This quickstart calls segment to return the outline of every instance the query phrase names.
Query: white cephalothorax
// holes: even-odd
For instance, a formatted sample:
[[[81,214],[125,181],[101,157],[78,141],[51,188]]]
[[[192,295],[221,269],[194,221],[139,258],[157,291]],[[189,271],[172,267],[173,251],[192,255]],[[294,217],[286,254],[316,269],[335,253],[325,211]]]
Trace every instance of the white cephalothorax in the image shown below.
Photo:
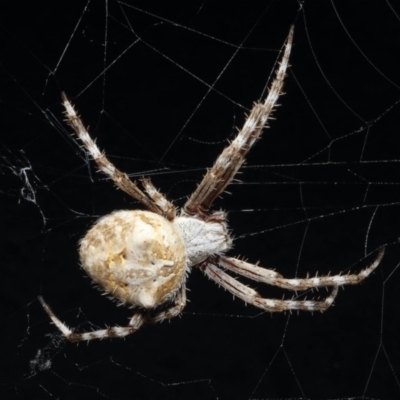
[[[299,279],[288,279],[274,271],[225,255],[232,243],[227,228],[225,212],[209,212],[213,202],[226,188],[242,165],[249,150],[261,134],[268,121],[281,93],[291,50],[293,35],[293,26],[287,40],[281,62],[265,100],[260,103],[255,103],[243,127],[229,146],[225,148],[177,215],[177,209],[154,187],[149,179],[141,179],[142,189],[124,173],[117,169],[99,149],[89,134],[67,97],[63,93],[63,102],[68,122],[102,172],[110,177],[118,187],[143,204],[149,211],[125,210],[114,212],[98,220],[81,241],[79,250],[82,266],[95,283],[111,296],[126,305],[137,307],[136,311],[126,327],[115,326],[105,329],[80,333],[74,332],[59,320],[43,299],[39,297],[44,308],[54,323],[69,341],[78,341],[109,337],[122,337],[135,333],[144,323],[153,323],[172,318],[180,314],[186,303],[186,279],[191,267],[197,267],[211,279],[243,301],[270,312],[281,312],[287,310],[324,311],[331,306],[337,294],[339,286],[356,284],[362,281],[379,265],[384,253],[383,247],[371,265],[357,274],[328,276]],[[332,287],[330,294],[324,300],[283,300],[263,298],[258,292],[242,283],[225,271],[232,271],[235,275],[293,291],[301,291],[323,287]]]

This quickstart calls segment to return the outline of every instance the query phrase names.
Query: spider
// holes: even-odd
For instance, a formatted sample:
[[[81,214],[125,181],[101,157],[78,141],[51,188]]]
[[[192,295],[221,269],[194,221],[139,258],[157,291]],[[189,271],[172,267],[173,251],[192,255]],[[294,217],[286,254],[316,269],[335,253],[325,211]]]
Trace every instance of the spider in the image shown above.
[[[263,102],[254,104],[242,128],[232,142],[223,150],[178,214],[176,207],[155,188],[149,179],[140,179],[143,190],[124,173],[116,168],[99,149],[91,137],[65,94],[62,95],[67,121],[101,171],[112,179],[116,186],[143,204],[149,211],[127,210],[116,211],[99,219],[80,242],[80,258],[83,268],[97,285],[119,302],[137,309],[127,326],[116,326],[105,329],[79,333],[72,330],[59,319],[40,296],[39,300],[50,318],[66,339],[73,342],[107,338],[125,337],[134,333],[144,324],[158,322],[178,316],[186,305],[186,279],[191,268],[196,267],[212,280],[245,302],[269,312],[280,312],[289,310],[324,311],[332,305],[340,285],[352,285],[360,283],[380,264],[385,248],[381,248],[372,264],[357,274],[340,275],[297,279],[288,279],[274,271],[225,255],[232,246],[232,241],[228,232],[225,213],[221,211],[209,212],[214,200],[224,191],[242,165],[249,150],[260,136],[281,94],[293,40],[293,27],[291,27],[275,77]],[[324,287],[332,287],[330,294],[323,300],[271,299],[263,298],[256,291],[229,275],[226,271],[260,282],[297,292]]]

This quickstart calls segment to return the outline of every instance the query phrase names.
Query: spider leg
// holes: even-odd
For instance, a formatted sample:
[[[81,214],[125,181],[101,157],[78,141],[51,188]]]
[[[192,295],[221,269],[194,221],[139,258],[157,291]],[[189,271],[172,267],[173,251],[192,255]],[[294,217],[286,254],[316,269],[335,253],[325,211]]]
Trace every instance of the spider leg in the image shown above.
[[[89,134],[82,121],[64,92],[62,94],[62,100],[67,118],[68,122],[92,157],[100,171],[109,176],[114,182],[117,187],[125,192],[132,197],[139,201],[151,211],[165,216],[165,211],[160,204],[163,203],[168,204],[168,213],[170,213],[170,206],[174,207],[153,187],[148,178],[145,186],[146,194],[124,173],[116,168],[114,165],[98,147]],[[152,187],[154,190],[147,189]]]
[[[180,314],[186,304],[186,288],[184,283],[174,300],[174,302],[168,309],[161,311],[150,317],[148,311],[140,311],[134,314],[127,326],[123,327],[119,326],[110,327],[106,329],[102,329],[88,332],[77,333],[72,330],[57,317],[41,296],[37,297],[44,309],[54,324],[61,332],[64,337],[71,342],[88,341],[96,339],[113,338],[121,338],[132,334],[141,328],[143,324],[160,322],[164,320],[173,318]]]
[[[230,276],[216,266],[208,263],[202,265],[202,270],[208,277],[240,299],[261,309],[271,312],[280,312],[293,310],[314,311],[324,311],[331,306],[338,292],[338,286],[334,286],[329,296],[322,300],[288,300],[270,299],[261,297],[259,293],[238,281],[234,278]]]
[[[176,216],[176,207],[169,201],[155,188],[150,179],[146,178],[143,178],[140,180],[146,192],[160,210],[162,210],[163,214],[168,220],[172,221]]]
[[[232,180],[242,165],[249,150],[260,136],[269,119],[279,97],[282,93],[282,89],[287,68],[292,44],[294,27],[292,25],[286,43],[283,56],[267,96],[263,103],[255,103],[243,127],[229,146],[225,148],[216,161],[213,166],[206,174],[186,203],[182,211],[188,215],[197,215],[204,216],[207,212],[215,199],[223,192]]]
[[[79,333],[74,332],[57,317],[41,296],[39,296],[39,301],[50,318],[66,339],[72,342],[85,341],[89,341],[94,339],[113,338],[121,338],[133,334],[142,326],[146,319],[146,315],[143,313],[136,313],[131,319],[127,327],[116,326],[105,329]]]
[[[186,293],[186,287],[184,283],[175,298],[173,305],[167,309],[158,313],[152,317],[149,317],[146,322],[150,323],[154,323],[161,322],[167,319],[171,319],[179,315],[185,307],[187,302]]]
[[[289,279],[285,278],[277,272],[254,265],[238,259],[224,256],[219,256],[217,260],[218,265],[226,269],[255,281],[261,282],[276,286],[285,289],[297,291],[331,286],[354,285],[358,284],[370,275],[377,267],[380,263],[385,252],[385,248],[383,246],[379,251],[374,261],[366,268],[355,274],[340,275],[316,277],[301,279]]]

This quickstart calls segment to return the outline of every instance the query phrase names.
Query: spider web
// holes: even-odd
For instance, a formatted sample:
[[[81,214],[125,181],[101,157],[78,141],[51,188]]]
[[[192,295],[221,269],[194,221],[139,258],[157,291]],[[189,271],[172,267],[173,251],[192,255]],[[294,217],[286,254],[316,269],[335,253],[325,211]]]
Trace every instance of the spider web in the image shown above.
[[[1,136],[1,296],[0,395],[2,399],[247,399],[392,399],[400,396],[400,331],[396,291],[399,286],[400,167],[399,124],[400,90],[398,52],[400,45],[400,10],[394,2],[252,2],[158,2],[108,0],[80,2],[7,2],[1,6]],[[182,205],[206,170],[243,122],[252,102],[263,97],[291,23],[296,25],[290,69],[275,120],[252,150],[238,179],[214,206],[228,211],[235,246],[231,253],[276,270],[288,277],[358,271],[373,259],[369,254],[384,244],[388,248],[379,269],[361,285],[340,290],[334,306],[324,314],[269,314],[241,303],[194,270],[189,279],[189,303],[180,319],[145,328],[126,340],[107,340],[78,345],[63,342],[36,299],[42,294],[63,321],[82,331],[126,322],[132,311],[117,306],[94,289],[79,267],[76,245],[89,226],[99,217],[117,209],[135,208],[139,206],[98,173],[63,121],[60,92],[67,91],[99,145],[118,167],[134,178],[146,175],[177,205]],[[246,281],[267,297],[289,297],[293,294]],[[326,296],[323,291],[306,294],[308,298]]]

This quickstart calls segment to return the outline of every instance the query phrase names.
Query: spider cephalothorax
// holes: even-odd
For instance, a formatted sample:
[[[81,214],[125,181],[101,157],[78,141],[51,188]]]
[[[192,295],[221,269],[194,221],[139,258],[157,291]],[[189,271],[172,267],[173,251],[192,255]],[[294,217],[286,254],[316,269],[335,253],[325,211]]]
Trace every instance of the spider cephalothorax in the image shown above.
[[[226,214],[222,212],[208,213],[212,204],[232,180],[244,161],[247,153],[262,133],[281,93],[291,51],[293,36],[293,26],[286,41],[281,62],[264,102],[255,103],[244,125],[230,145],[226,147],[189,198],[177,217],[176,207],[156,190],[149,179],[141,179],[143,190],[124,173],[118,170],[97,147],[67,98],[63,93],[63,99],[67,120],[101,171],[110,177],[118,187],[142,203],[149,211],[129,210],[117,211],[102,218],[91,228],[82,240],[80,246],[80,257],[82,266],[95,283],[111,296],[122,303],[139,308],[126,327],[116,326],[106,329],[76,334],[58,319],[41,297],[40,301],[54,323],[68,340],[75,341],[109,337],[123,337],[135,332],[145,323],[154,323],[177,316],[186,305],[186,277],[191,267],[199,267],[210,278],[245,302],[270,312],[278,312],[289,310],[323,311],[332,305],[339,286],[356,284],[362,281],[379,265],[384,253],[383,247],[371,265],[357,274],[340,275],[299,279],[286,279],[277,272],[225,255],[232,243],[226,224]],[[301,291],[323,287],[333,287],[330,293],[324,300],[283,300],[263,298],[255,291],[228,274],[225,269],[237,275],[292,291]],[[156,308],[162,305],[168,305],[160,309]]]

